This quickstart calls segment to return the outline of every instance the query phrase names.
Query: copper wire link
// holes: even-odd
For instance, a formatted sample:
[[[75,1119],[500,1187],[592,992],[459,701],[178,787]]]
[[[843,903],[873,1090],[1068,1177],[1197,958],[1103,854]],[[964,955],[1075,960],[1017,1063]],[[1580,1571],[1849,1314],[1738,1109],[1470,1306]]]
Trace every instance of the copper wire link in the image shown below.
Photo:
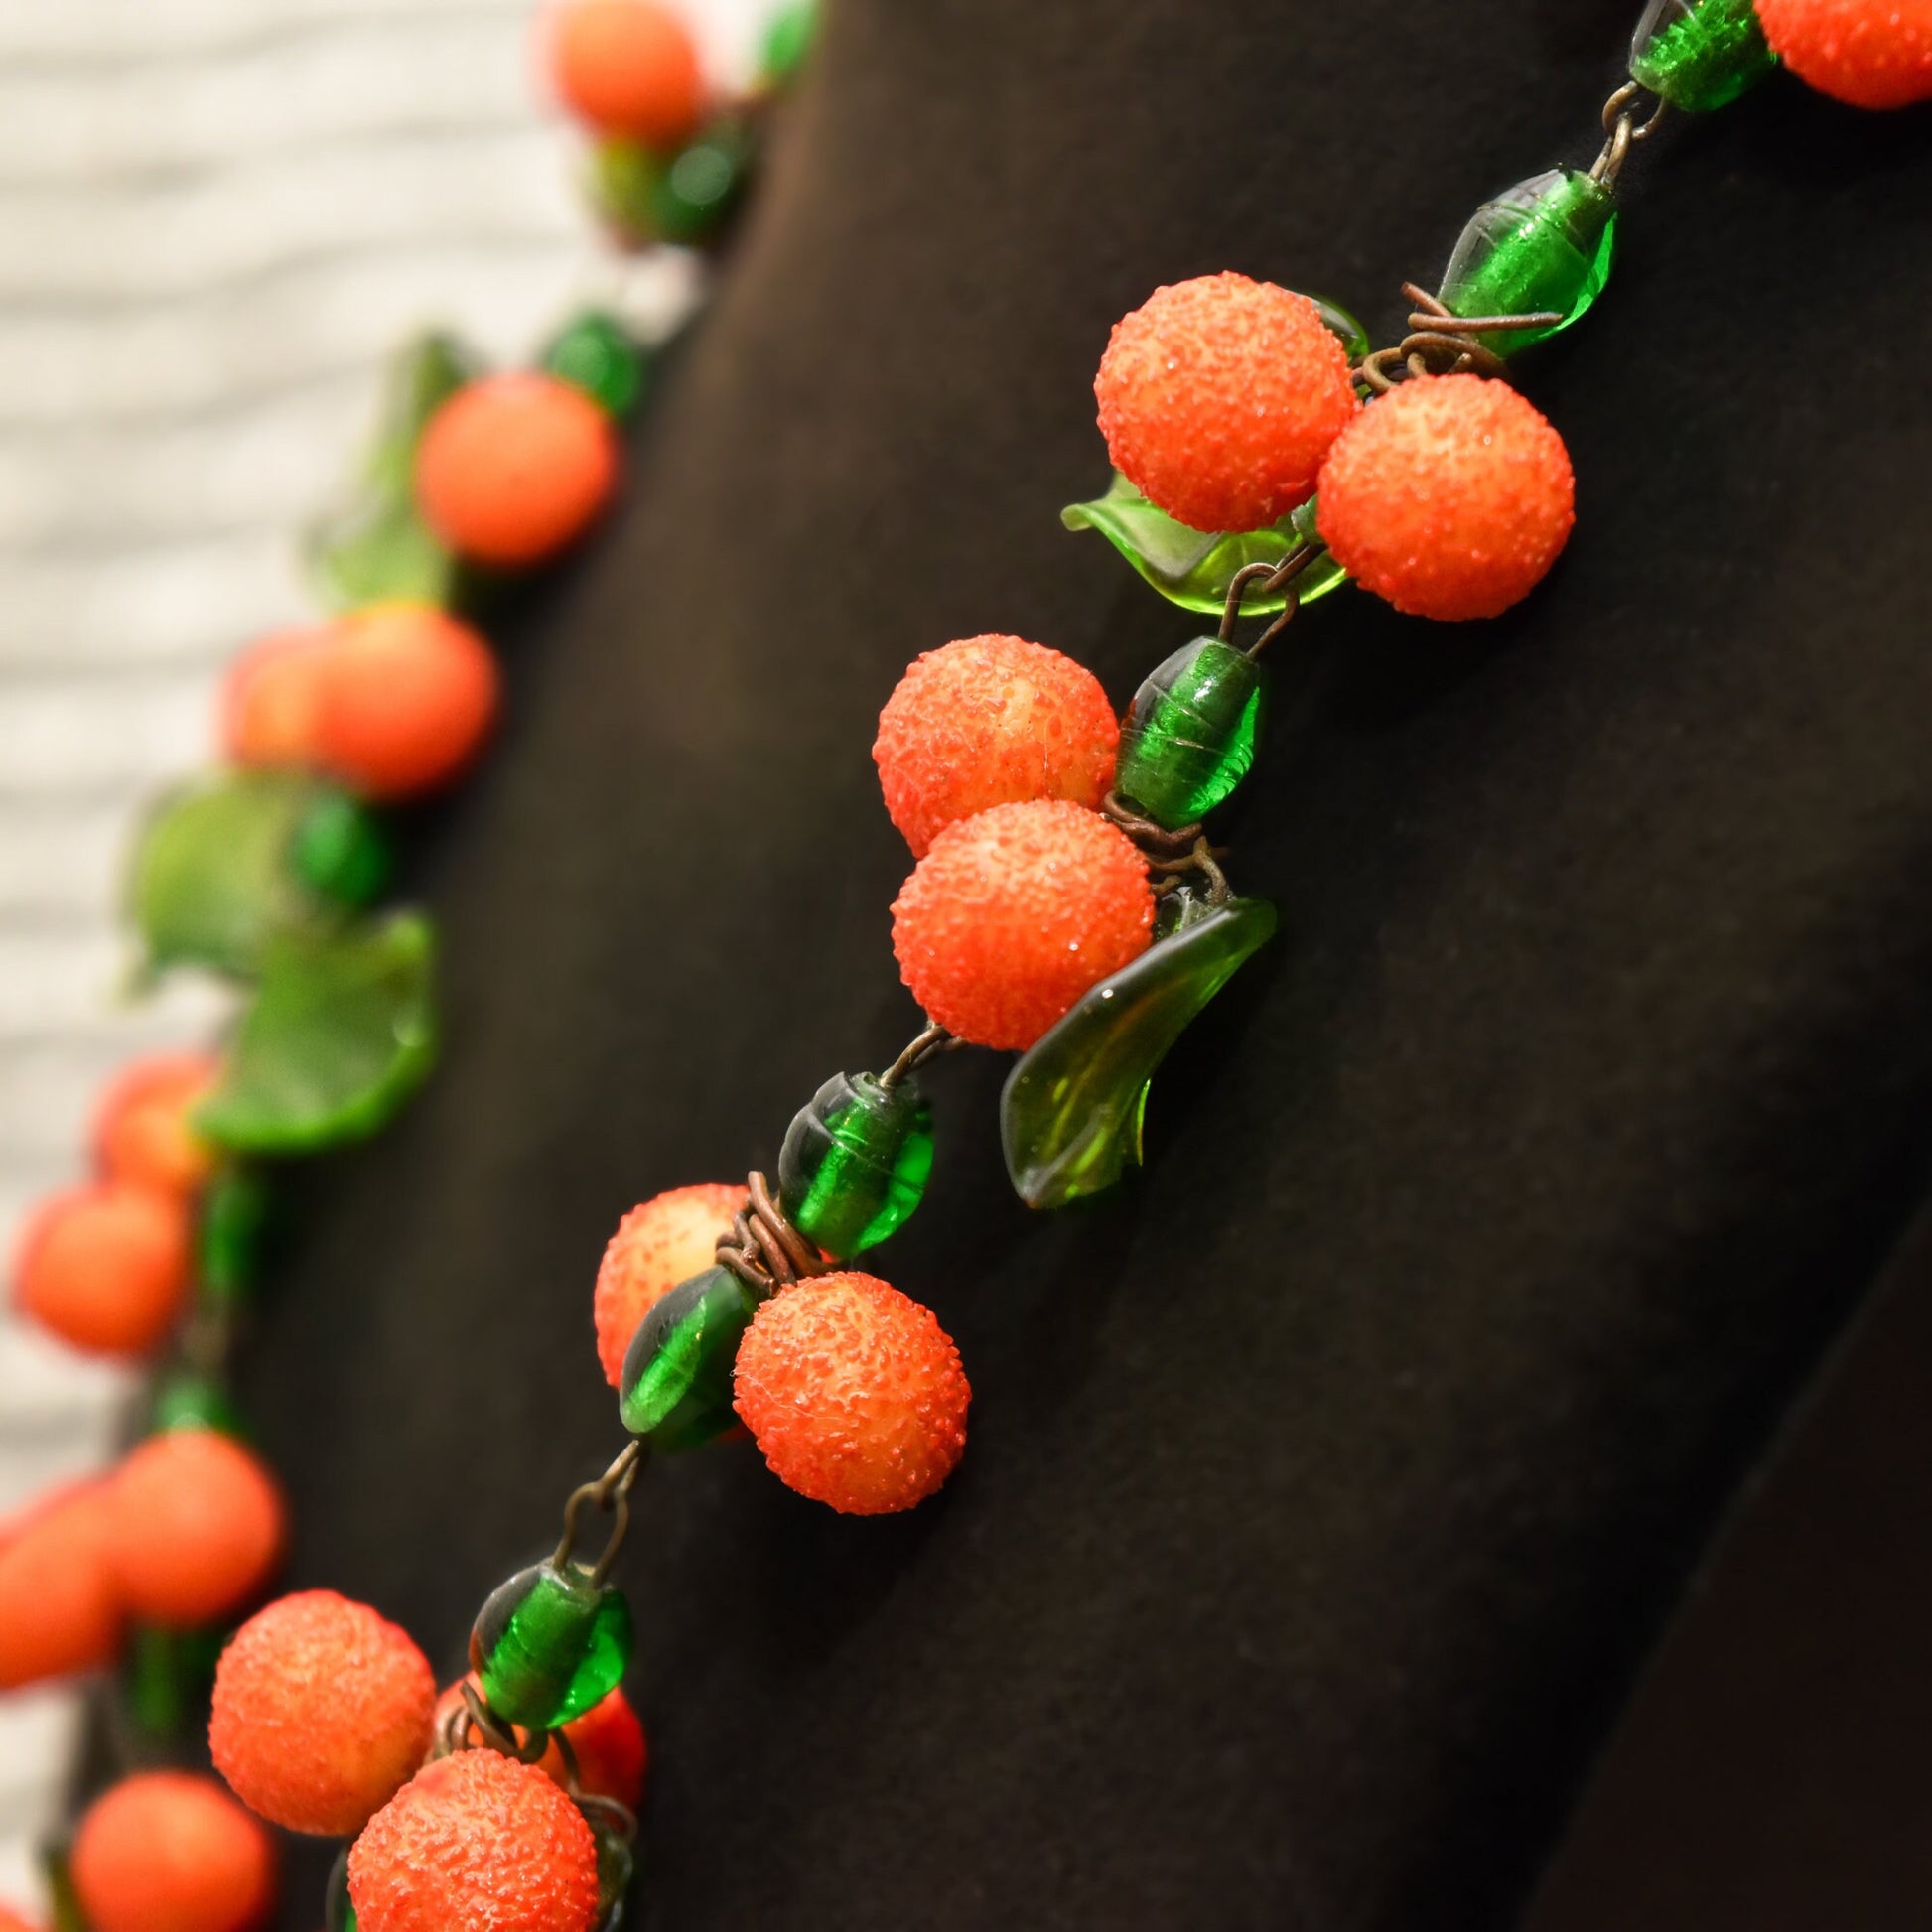
[[[1200,823],[1170,829],[1140,814],[1111,790],[1101,804],[1101,812],[1136,844],[1145,859],[1149,873],[1158,879],[1157,897],[1176,888],[1190,871],[1199,874],[1208,885],[1210,903],[1222,904],[1230,895],[1230,884],[1218,862],[1227,848],[1211,846]]]
[[[818,1253],[790,1224],[773,1198],[765,1174],[756,1171],[748,1176],[749,1204],[735,1215],[730,1230],[719,1241],[714,1255],[718,1264],[729,1268],[761,1300],[803,1279],[832,1272],[837,1265]]]
[[[580,1515],[587,1505],[612,1512],[614,1522],[604,1550],[589,1574],[593,1587],[603,1586],[627,1534],[630,1513],[629,1494],[648,1457],[647,1446],[639,1439],[632,1439],[600,1477],[579,1486],[566,1501],[563,1533],[550,1565],[561,1572],[570,1562],[578,1536]]]

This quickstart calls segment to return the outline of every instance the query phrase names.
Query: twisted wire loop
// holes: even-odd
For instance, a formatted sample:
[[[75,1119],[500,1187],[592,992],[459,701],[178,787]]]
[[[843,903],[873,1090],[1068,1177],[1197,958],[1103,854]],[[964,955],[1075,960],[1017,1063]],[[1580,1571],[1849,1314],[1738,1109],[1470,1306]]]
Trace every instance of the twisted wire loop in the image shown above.
[[[939,1056],[959,1049],[969,1043],[953,1035],[942,1024],[929,1022],[880,1078],[879,1084],[890,1091],[913,1073]]]
[[[1371,352],[1355,366],[1355,376],[1376,394],[1383,394],[1400,381],[1416,376],[1472,372],[1490,380],[1509,380],[1508,364],[1479,339],[1486,335],[1554,328],[1564,320],[1557,311],[1468,318],[1455,316],[1439,298],[1414,283],[1405,283],[1402,291],[1415,307],[1409,318],[1410,334],[1396,346]]]
[[[1326,545],[1317,539],[1302,543],[1277,563],[1258,562],[1244,566],[1231,578],[1217,634],[1220,642],[1231,645],[1244,604],[1249,597],[1269,598],[1280,593],[1285,598],[1284,609],[1273,623],[1244,652],[1253,659],[1288,625],[1300,609],[1300,598],[1296,580],[1326,553]]]
[[[1606,138],[1605,146],[1589,171],[1590,179],[1607,188],[1614,186],[1632,147],[1648,139],[1668,111],[1669,102],[1660,98],[1647,119],[1638,122],[1631,111],[1640,97],[1650,90],[1632,79],[1618,88],[1604,104],[1601,119]]]
[[[462,1698],[441,1718],[435,1741],[436,1754],[445,1756],[475,1747],[486,1747],[526,1764],[536,1764],[546,1754],[555,1733],[539,1728],[519,1737],[518,1730],[495,1714],[476,1684],[466,1676],[462,1686]]]
[[[756,1171],[748,1176],[749,1204],[735,1216],[730,1230],[719,1240],[715,1253],[717,1263],[730,1269],[761,1300],[803,1279],[832,1272],[837,1265],[823,1256],[792,1227],[773,1198],[764,1173]]]
[[[1226,848],[1211,846],[1200,823],[1172,830],[1140,814],[1111,790],[1101,805],[1102,814],[1130,838],[1140,850],[1154,879],[1157,898],[1180,887],[1189,873],[1197,874],[1207,884],[1209,902],[1221,905],[1232,891],[1218,860],[1226,854]]]
[[[601,1476],[576,1488],[566,1502],[563,1534],[550,1564],[561,1572],[570,1561],[578,1538],[581,1514],[588,1506],[612,1513],[613,1523],[606,1545],[590,1572],[590,1582],[595,1587],[604,1585],[627,1534],[630,1516],[630,1493],[649,1453],[641,1439],[632,1439]]]

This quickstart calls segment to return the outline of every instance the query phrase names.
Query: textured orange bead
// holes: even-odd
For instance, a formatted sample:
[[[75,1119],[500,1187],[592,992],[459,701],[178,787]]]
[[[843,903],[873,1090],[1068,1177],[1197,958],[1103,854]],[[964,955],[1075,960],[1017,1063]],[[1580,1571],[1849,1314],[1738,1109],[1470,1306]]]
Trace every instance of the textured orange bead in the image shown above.
[[[741,1344],[736,1365],[736,1407],[775,1474],[792,1489],[844,1513],[867,1515],[906,1510],[941,1488],[964,1452],[970,1392],[957,1349],[929,1310],[870,1275],[843,1272],[801,1282],[763,1304]]]
[[[120,1601],[108,1551],[110,1527],[101,1484],[86,1483],[47,1498],[0,1531],[0,1690],[104,1667],[117,1653],[123,1628]]]
[[[594,1316],[600,1362],[612,1387],[619,1387],[624,1352],[650,1308],[670,1290],[713,1264],[715,1245],[749,1197],[741,1184],[697,1184],[663,1192],[625,1214],[608,1245],[599,1269],[594,1295]]]
[[[194,1106],[219,1076],[219,1062],[212,1054],[163,1053],[133,1061],[107,1088],[96,1108],[92,1133],[96,1163],[109,1179],[169,1192],[191,1194],[208,1179],[216,1163],[215,1151],[193,1131],[189,1117]]]
[[[1061,799],[1096,809],[1112,786],[1119,736],[1118,720],[1097,678],[1060,652],[1011,636],[987,635],[953,642],[914,660],[883,710],[874,751],[888,812],[918,858],[946,826],[1000,804],[1038,799]]]
[[[231,1615],[261,1593],[279,1562],[286,1543],[286,1506],[279,1486],[255,1453],[226,1436],[191,1427],[150,1438],[134,1449],[111,1478],[108,1489],[114,1571],[121,1597],[132,1614],[166,1628],[189,1629]]]
[[[1932,0],[1756,0],[1756,11],[1767,40],[1791,69],[1812,86],[1852,105],[1875,109],[1899,108],[1932,98]]]
[[[368,1606],[324,1589],[289,1595],[267,1606],[243,1625],[221,1654],[214,1683],[209,1729],[212,1761],[240,1798],[261,1816],[294,1832],[351,1836],[415,1773],[428,1749],[436,1690],[429,1662],[407,1633]]]
[[[1018,1050],[1032,1046],[1089,988],[1146,950],[1153,916],[1153,896],[1143,858],[1123,832],[1098,814],[1065,802],[1044,801],[1000,806],[946,828],[906,882],[894,905],[894,945],[904,983],[931,1018],[974,1044]]]
[[[350,1852],[348,1878],[360,1932],[590,1932],[598,1910],[596,1840],[578,1809],[544,1772],[486,1748],[474,1748],[430,1762],[367,1825]]]
[[[1270,526],[1309,497],[1327,449],[1360,408],[1344,347],[1307,296],[1224,272],[1165,287],[1115,326],[1095,382],[1100,426],[1114,464],[1153,503],[1183,524],[1206,531],[1242,531]]]
[[[419,508],[438,535],[458,553],[481,562],[505,567],[528,566],[551,556],[582,534],[609,501],[616,485],[620,454],[609,415],[580,389],[546,373],[514,372],[468,383],[441,406],[425,431],[416,460],[415,484]]]
[[[371,799],[392,800],[430,792],[452,780],[477,756],[495,722],[499,701],[499,676],[493,654],[475,629],[429,605],[398,603],[372,607],[342,621],[331,642],[315,729],[314,763]]]
[[[668,8],[645,0],[575,0],[556,9],[549,23],[550,65],[554,84],[563,103],[579,119],[600,132],[631,139],[660,150],[681,144],[695,131],[703,110],[705,89],[697,51],[681,19]]]
[[[331,626],[310,626],[281,631],[261,640],[234,660],[225,679],[221,707],[221,733],[224,752],[236,764],[252,767],[308,766],[315,759],[322,684],[333,632]]]
[[[191,1211],[181,1196],[116,1182],[106,1182],[62,1193],[44,1204],[28,1224],[15,1260],[15,1297],[21,1311],[77,1349],[129,1358],[147,1353],[165,1337],[181,1311],[189,1288],[193,1236]]]
[[[31,1919],[10,1907],[0,1903],[0,1932],[46,1932],[45,1922]]]
[[[274,1848],[266,1830],[208,1776],[159,1770],[130,1777],[106,1791],[85,1814],[74,1841],[70,1872],[91,1932],[252,1932],[266,1921],[274,1902],[277,1869]]]
[[[1408,380],[1367,409],[1337,443],[1321,475],[1318,528],[1338,561],[1367,589],[1409,614],[1449,621],[1494,617],[1519,601],[1543,579],[1562,551],[1575,524],[1575,476],[1561,435],[1508,383],[1459,374]]]

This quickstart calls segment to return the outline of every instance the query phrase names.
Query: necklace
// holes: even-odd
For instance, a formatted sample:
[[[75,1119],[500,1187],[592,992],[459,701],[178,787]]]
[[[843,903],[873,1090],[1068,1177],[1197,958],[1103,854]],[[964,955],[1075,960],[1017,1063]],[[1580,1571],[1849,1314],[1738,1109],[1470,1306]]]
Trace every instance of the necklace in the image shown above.
[[[290,1826],[315,1830],[331,1807],[367,1812],[333,1907],[379,1932],[513,1921],[580,1932],[617,1908],[595,1883],[614,1820],[572,1737],[622,1676],[629,1617],[611,1571],[643,1457],[712,1440],[742,1419],[778,1475],[805,1494],[859,1514],[910,1506],[943,1482],[963,1450],[969,1394],[956,1350],[918,1305],[850,1266],[915,1209],[933,1156],[921,1071],[960,1042],[1023,1051],[1003,1098],[1002,1136],[1016,1186],[1041,1207],[1101,1189],[1135,1158],[1145,1088],[1168,1043],[1266,937],[1273,914],[1236,894],[1201,821],[1239,785],[1254,759],[1263,649],[1285,621],[1348,577],[1402,609],[1448,621],[1491,616],[1525,596],[1557,560],[1574,527],[1574,480],[1560,435],[1506,383],[1509,358],[1581,319],[1603,289],[1613,259],[1617,186],[1631,152],[1655,127],[1645,96],[1693,112],[1725,105],[1772,64],[1765,34],[1800,73],[1874,104],[1927,91],[1932,39],[1897,9],[1677,1],[1645,15],[1628,85],[1605,105],[1603,148],[1592,169],[1534,177],[1478,211],[1436,294],[1414,287],[1409,335],[1377,351],[1342,310],[1237,277],[1212,277],[1160,292],[1116,330],[1097,381],[1102,426],[1123,482],[1074,517],[1100,528],[1175,601],[1221,612],[1220,628],[1156,669],[1115,736],[1079,667],[1017,638],[971,638],[921,658],[887,705],[876,750],[889,808],[919,862],[895,907],[895,952],[930,1024],[879,1074],[837,1075],[793,1121],[774,1180],[656,1198],[625,1218],[599,1278],[600,1333],[633,1443],[571,1500],[557,1551],[492,1593],[472,1634],[472,1674],[441,1719],[369,1668],[358,1762],[323,1761],[306,1747],[335,1715],[302,1697],[318,1657],[349,1657],[370,1613],[317,1591],[263,1611],[223,1659],[211,1735],[217,1761],[241,1795]],[[433,1759],[397,1790],[389,1771],[419,1750],[428,1725]],[[601,1552],[579,1555],[590,1512],[611,1519]],[[1245,648],[1239,633],[1251,615],[1276,621]],[[556,1747],[563,1786],[532,1767]]]
[[[310,533],[305,555],[329,618],[256,644],[233,665],[220,702],[224,766],[164,796],[139,833],[128,874],[127,909],[146,982],[181,968],[218,975],[240,995],[240,1016],[220,1049],[138,1060],[113,1081],[95,1111],[92,1181],[47,1200],[30,1220],[15,1265],[20,1311],[69,1346],[109,1359],[163,1363],[145,1399],[141,1440],[109,1475],[43,1498],[0,1532],[0,1689],[119,1664],[117,1694],[105,1703],[110,1745],[124,1767],[165,1762],[197,1725],[224,1637],[270,1582],[288,1539],[288,1504],[273,1473],[249,1446],[227,1388],[229,1364],[274,1227],[269,1165],[373,1135],[396,1115],[432,1068],[437,1048],[433,927],[422,912],[383,906],[396,846],[388,813],[448,788],[483,754],[501,705],[496,661],[480,628],[516,577],[561,557],[598,521],[621,482],[618,425],[641,404],[665,328],[614,305],[573,314],[526,370],[490,374],[454,339],[426,336],[394,361],[373,447],[350,499]],[[680,21],[662,8],[589,0],[545,23],[555,90],[590,135],[585,186],[620,251],[710,250],[725,237],[757,164],[767,110],[802,63],[811,30],[810,6],[790,5],[770,25],[754,90],[735,99],[712,88]],[[268,1834],[206,1776],[146,1768],[100,1798],[77,1859],[48,1862],[60,1926],[238,1927],[258,1921],[272,1903],[274,1853]]]

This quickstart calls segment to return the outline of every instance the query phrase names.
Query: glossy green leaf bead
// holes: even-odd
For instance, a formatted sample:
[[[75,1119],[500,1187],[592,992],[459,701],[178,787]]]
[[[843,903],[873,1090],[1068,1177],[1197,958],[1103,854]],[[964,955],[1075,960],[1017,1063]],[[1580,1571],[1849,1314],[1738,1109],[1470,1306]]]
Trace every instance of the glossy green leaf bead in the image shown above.
[[[761,87],[774,88],[789,84],[796,76],[809,53],[817,28],[817,7],[814,0],[792,0],[792,4],[783,7],[771,22],[764,35],[759,63],[759,79]]]
[[[734,1374],[738,1346],[757,1311],[757,1299],[739,1277],[725,1266],[715,1266],[673,1289],[650,1309],[628,1346],[620,1379],[620,1414],[625,1428],[659,1449],[680,1449],[708,1443],[735,1427]]]
[[[324,1932],[357,1932],[357,1918],[348,1887],[348,1851],[346,1846],[339,1856],[331,1871],[326,1894]]]
[[[300,880],[319,894],[354,909],[365,907],[378,897],[388,883],[393,867],[393,850],[377,818],[361,800],[332,787],[322,791],[295,826],[290,859]]]
[[[1555,313],[1561,320],[1549,326],[1484,335],[1482,344],[1502,356],[1561,332],[1588,311],[1606,286],[1613,259],[1617,212],[1612,192],[1578,170],[1554,170],[1525,181],[1484,205],[1463,230],[1440,291],[1441,301],[1457,317]]]
[[[1159,666],[1139,688],[1122,727],[1116,781],[1117,794],[1162,826],[1174,830],[1195,823],[1234,792],[1253,764],[1262,707],[1262,667],[1239,649],[1207,637],[1183,647]]]
[[[470,1661],[492,1711],[513,1725],[552,1730],[585,1713],[620,1684],[631,1653],[632,1627],[627,1601],[617,1587],[593,1583],[590,1573],[574,1565],[560,1569],[547,1562],[518,1573],[492,1592],[478,1617],[471,1636]]]
[[[887,1088],[876,1075],[835,1075],[793,1119],[781,1147],[778,1166],[779,1205],[798,1232],[827,1255],[844,1260],[888,1238],[917,1209],[932,1169],[934,1153],[931,1109],[913,1078]]]
[[[645,359],[641,347],[621,322],[605,311],[588,309],[568,324],[543,352],[542,366],[550,373],[582,390],[615,419],[622,419],[635,407],[645,384]]]
[[[1630,76],[1674,106],[1689,112],[1708,112],[1729,104],[1767,76],[1778,63],[1764,35],[1751,0],[1651,0],[1636,30],[1630,61]]]
[[[260,1174],[244,1168],[229,1167],[215,1176],[206,1188],[199,1209],[196,1232],[197,1275],[204,1294],[223,1300],[237,1299],[252,1289],[259,1274],[261,1249],[269,1217],[269,1190]]]

